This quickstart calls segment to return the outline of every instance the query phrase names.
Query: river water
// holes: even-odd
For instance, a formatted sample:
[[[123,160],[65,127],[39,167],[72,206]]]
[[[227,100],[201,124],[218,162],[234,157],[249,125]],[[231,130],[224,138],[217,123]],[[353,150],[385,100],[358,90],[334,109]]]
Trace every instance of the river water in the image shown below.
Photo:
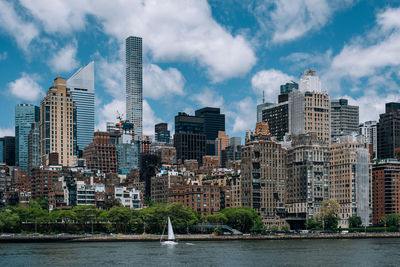
[[[260,266],[400,266],[400,239],[390,238],[386,239],[316,240],[288,240],[244,241],[217,241],[181,242],[174,247],[162,245],[158,242],[120,242],[72,243],[6,243],[0,244],[0,266],[134,266],[249,266],[253,267]]]

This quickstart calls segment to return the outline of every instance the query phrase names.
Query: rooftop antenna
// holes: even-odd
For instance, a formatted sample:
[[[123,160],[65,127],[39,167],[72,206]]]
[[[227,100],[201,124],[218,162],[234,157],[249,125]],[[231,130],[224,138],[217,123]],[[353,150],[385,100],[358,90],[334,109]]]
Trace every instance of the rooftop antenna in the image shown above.
[[[265,103],[264,96],[264,90],[263,93],[263,100],[262,98],[263,105]]]

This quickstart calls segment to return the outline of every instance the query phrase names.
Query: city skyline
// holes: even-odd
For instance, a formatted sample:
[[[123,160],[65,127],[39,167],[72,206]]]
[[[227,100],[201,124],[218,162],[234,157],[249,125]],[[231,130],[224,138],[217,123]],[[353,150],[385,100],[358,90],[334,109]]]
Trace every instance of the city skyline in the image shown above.
[[[245,130],[252,128],[256,120],[255,105],[260,103],[265,90],[265,100],[276,103],[280,85],[292,80],[299,82],[301,72],[310,67],[315,67],[321,77],[323,89],[328,91],[331,99],[348,98],[350,105],[360,105],[360,123],[378,119],[378,114],[384,113],[385,103],[398,100],[398,70],[397,49],[400,25],[396,19],[400,11],[394,3],[336,1],[312,6],[301,0],[290,9],[282,1],[231,3],[213,1],[175,2],[166,2],[155,7],[150,2],[142,6],[134,3],[109,7],[100,2],[98,6],[67,4],[61,2],[64,9],[59,15],[66,18],[55,23],[51,18],[56,14],[54,5],[41,2],[34,6],[24,1],[20,3],[0,1],[1,10],[8,16],[1,16],[4,27],[0,33],[0,65],[8,68],[0,74],[0,85],[5,96],[1,101],[0,136],[13,135],[13,110],[18,103],[31,103],[37,105],[44,96],[50,82],[58,73],[67,79],[80,67],[92,61],[96,62],[95,86],[96,90],[96,129],[105,130],[105,121],[116,121],[117,110],[124,113],[125,69],[124,47],[126,38],[131,35],[143,37],[143,134],[153,134],[155,123],[167,122],[172,131],[174,117],[180,110],[194,115],[194,110],[208,106],[219,107],[226,116],[226,131],[229,136],[243,136]],[[109,17],[107,11],[111,14],[120,13],[126,16]],[[291,12],[301,14],[294,19]],[[161,21],[165,15],[167,22]],[[168,25],[168,29],[164,29],[163,24]]]

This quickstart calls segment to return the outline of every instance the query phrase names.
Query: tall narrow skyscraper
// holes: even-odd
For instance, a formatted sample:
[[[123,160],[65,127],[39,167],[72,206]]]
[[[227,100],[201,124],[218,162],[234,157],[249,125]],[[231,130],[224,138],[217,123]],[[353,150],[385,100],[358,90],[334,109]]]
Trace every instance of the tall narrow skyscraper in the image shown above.
[[[15,108],[15,160],[16,166],[19,166],[23,171],[28,171],[28,136],[31,129],[32,123],[39,121],[40,115],[40,111],[39,107],[31,104],[18,104]]]
[[[126,119],[135,124],[135,140],[139,140],[139,137],[143,134],[142,130],[143,106],[143,97],[142,66],[142,37],[137,37],[131,36],[126,39]]]
[[[70,90],[66,86],[66,79],[58,77],[54,81],[54,85],[50,87],[40,106],[40,160],[42,165],[50,165],[50,153],[58,153],[59,164],[65,166],[70,167],[75,165],[77,152],[76,149],[76,108]]]
[[[94,129],[95,119],[95,99],[94,76],[94,62],[92,61],[87,65],[81,68],[75,73],[67,80],[67,86],[70,90],[74,101],[76,106],[77,114],[77,139],[78,153],[82,153],[83,149],[90,144],[93,140]]]

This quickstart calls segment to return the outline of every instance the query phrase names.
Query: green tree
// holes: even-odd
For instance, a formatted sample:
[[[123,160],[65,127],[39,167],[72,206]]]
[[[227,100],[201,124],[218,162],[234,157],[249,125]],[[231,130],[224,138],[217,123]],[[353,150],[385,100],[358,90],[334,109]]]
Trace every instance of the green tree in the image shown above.
[[[105,199],[104,202],[103,206],[105,210],[110,210],[112,207],[117,206],[121,207],[122,205],[119,199],[111,198],[113,199]]]
[[[383,223],[386,224],[387,227],[396,226],[394,227],[399,227],[400,223],[400,215],[398,214],[388,214],[390,215],[386,215],[383,219]]]
[[[362,221],[361,217],[357,216],[353,216],[349,217],[349,223],[350,227],[355,228],[361,227],[362,223]]]
[[[258,231],[264,229],[262,225],[262,220],[259,214],[254,210],[247,207],[241,207],[237,208],[226,208],[220,212],[225,215],[228,220],[226,224],[233,228],[245,233],[252,231]]]
[[[206,215],[202,217],[201,216],[201,221],[204,222],[214,224],[226,224],[228,222],[228,218],[222,213],[217,213],[219,214],[210,215]]]
[[[318,230],[323,228],[322,221],[321,217],[317,216],[312,216],[314,217],[309,218],[306,223],[307,229],[312,230]]]
[[[13,212],[11,209],[5,208],[7,209],[0,210],[0,228],[1,232],[19,232],[20,230],[20,219],[17,213]]]
[[[323,201],[321,209],[321,215],[323,222],[323,228],[327,230],[335,230],[337,229],[338,221],[338,215],[337,215],[340,208],[340,206],[336,200],[334,199],[329,199],[331,200],[327,200]]]

